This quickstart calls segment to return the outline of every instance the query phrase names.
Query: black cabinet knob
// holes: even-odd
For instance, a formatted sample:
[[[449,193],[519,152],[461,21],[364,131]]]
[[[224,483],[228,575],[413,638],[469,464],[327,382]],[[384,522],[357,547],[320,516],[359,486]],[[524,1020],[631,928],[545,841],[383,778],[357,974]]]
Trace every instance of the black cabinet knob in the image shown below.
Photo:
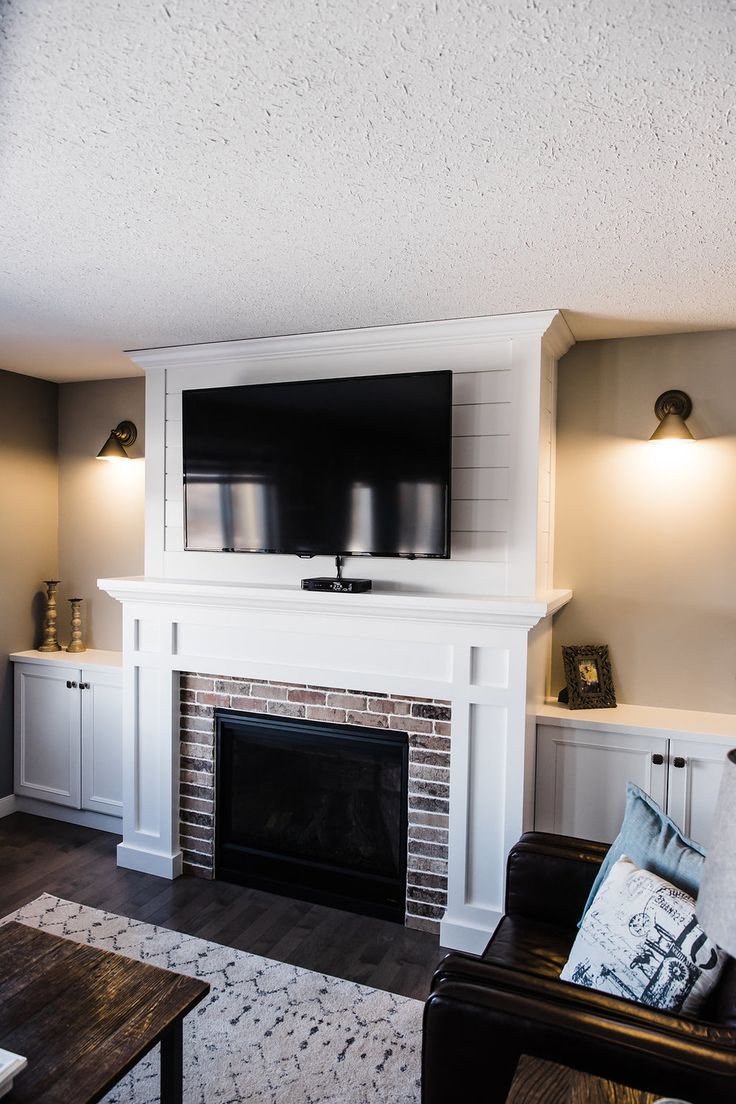
[[[652,760],[653,764],[658,765],[662,765],[664,762],[664,756],[658,753],[654,753],[652,756]]]
[[[679,768],[684,768],[686,765],[686,760],[684,757],[678,756],[674,758],[673,763],[674,767]]]
[[[75,681],[67,680],[66,683],[67,688],[77,688],[77,682]]]

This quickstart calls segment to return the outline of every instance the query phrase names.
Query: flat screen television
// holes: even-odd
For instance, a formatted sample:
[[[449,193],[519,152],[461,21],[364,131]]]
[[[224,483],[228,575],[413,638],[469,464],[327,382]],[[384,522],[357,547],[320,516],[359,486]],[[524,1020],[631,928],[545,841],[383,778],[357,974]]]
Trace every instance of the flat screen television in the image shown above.
[[[450,554],[451,371],[439,371],[188,390],[183,392],[183,446],[185,525],[186,550],[329,555],[448,558]]]

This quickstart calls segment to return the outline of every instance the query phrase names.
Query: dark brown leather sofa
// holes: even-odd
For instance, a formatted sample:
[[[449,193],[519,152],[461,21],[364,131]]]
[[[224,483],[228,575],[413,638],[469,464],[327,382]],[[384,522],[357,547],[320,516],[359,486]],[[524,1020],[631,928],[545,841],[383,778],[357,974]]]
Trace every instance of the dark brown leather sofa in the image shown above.
[[[714,993],[698,1018],[658,1011],[635,1003],[558,980],[577,931],[576,925],[607,845],[542,833],[526,833],[510,852],[507,872],[506,913],[481,958],[454,952],[447,955],[436,970],[424,1012],[422,1104],[453,1104],[479,1099],[488,1104],[504,1102],[520,1055],[532,1055],[663,1096],[681,1097],[695,1104],[736,1104],[736,960],[730,960]]]

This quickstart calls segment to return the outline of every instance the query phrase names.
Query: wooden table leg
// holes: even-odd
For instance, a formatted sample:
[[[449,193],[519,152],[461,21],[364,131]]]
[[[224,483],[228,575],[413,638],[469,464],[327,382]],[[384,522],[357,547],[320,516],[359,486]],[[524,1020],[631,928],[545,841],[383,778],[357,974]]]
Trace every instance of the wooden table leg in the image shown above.
[[[182,1104],[183,1080],[183,1050],[182,1037],[183,1018],[179,1017],[167,1030],[161,1039],[160,1060],[160,1098],[161,1104]]]

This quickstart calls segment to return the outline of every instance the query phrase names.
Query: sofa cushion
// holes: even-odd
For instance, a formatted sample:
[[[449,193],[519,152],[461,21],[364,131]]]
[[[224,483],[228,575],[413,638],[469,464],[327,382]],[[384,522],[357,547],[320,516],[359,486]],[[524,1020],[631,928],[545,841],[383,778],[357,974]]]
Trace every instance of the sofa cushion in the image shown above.
[[[584,907],[582,917],[586,914],[599,889],[615,862],[623,855],[627,855],[636,865],[661,877],[693,897],[697,897],[704,860],[705,852],[701,846],[688,838],[650,796],[633,783],[628,782],[624,818],[619,834],[612,844],[601,866]]]
[[[694,898],[648,870],[642,869],[623,855],[613,866],[585,916],[569,958],[560,976],[562,980],[636,1001],[663,1010],[695,1014],[716,984],[727,958],[706,935],[696,920]]]

